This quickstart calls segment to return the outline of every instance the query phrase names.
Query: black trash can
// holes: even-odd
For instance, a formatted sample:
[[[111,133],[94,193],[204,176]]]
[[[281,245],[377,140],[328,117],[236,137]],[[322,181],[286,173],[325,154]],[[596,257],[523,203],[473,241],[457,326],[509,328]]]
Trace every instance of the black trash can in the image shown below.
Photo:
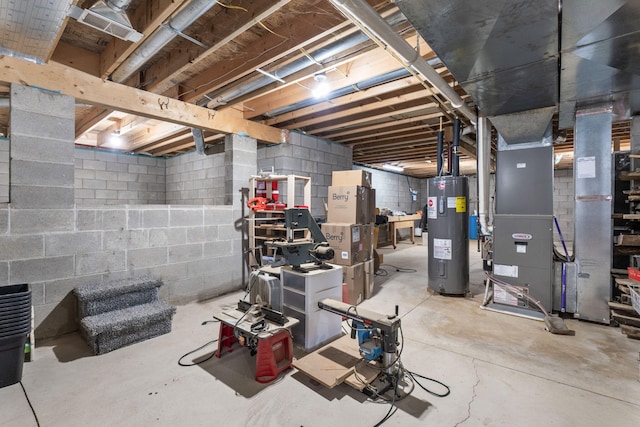
[[[0,388],[21,382],[24,359],[24,350],[27,338],[31,328],[31,292],[27,284],[0,287]]]

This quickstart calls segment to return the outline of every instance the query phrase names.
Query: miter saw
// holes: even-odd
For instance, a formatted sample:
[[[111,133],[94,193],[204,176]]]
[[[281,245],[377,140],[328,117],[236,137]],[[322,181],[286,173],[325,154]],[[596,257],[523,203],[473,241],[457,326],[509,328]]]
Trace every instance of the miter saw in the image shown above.
[[[323,262],[333,259],[334,255],[334,251],[328,244],[320,228],[312,217],[308,209],[304,208],[289,208],[284,210],[285,217],[286,237],[286,241],[276,240],[266,242],[266,245],[280,250],[287,262],[294,270],[306,272],[315,269],[321,268],[328,269],[333,268]],[[310,231],[313,241],[300,241],[295,239],[295,231],[307,229]],[[300,267],[306,263],[314,263],[314,267]]]
[[[325,310],[345,317],[352,320],[351,338],[358,338],[360,355],[366,360],[377,362],[381,367],[381,373],[376,380],[382,385],[373,392],[378,396],[396,387],[400,367],[398,347],[398,332],[400,328],[400,318],[397,312],[391,315],[382,314],[361,308],[331,299],[324,299],[318,302],[318,307]]]

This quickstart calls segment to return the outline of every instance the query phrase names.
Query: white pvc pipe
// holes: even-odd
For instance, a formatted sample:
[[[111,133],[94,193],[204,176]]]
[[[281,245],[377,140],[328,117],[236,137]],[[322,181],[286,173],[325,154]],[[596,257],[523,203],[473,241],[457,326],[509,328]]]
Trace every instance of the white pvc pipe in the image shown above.
[[[477,168],[478,190],[478,210],[481,229],[482,234],[487,235],[493,233],[493,227],[489,225],[489,217],[490,173],[491,137],[491,126],[487,117],[479,117],[477,125]]]
[[[401,36],[397,34],[365,0],[330,0],[333,5],[358,26],[363,26],[404,60],[406,65],[410,66],[416,70],[451,103],[452,107],[456,109],[475,125],[476,115],[464,102],[462,98],[447,83]]]

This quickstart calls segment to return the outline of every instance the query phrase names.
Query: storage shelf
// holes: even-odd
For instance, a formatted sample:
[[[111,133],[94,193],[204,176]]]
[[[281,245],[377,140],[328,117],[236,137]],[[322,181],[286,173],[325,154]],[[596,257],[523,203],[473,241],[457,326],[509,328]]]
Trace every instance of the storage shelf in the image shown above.
[[[249,232],[249,248],[256,248],[256,260],[261,255],[270,255],[274,254],[274,248],[267,246],[265,242],[280,239],[285,240],[287,236],[287,230],[284,224],[284,210],[275,210],[263,209],[255,211],[250,211]],[[264,182],[264,192],[269,200],[276,197],[273,192],[271,183],[275,181],[282,182],[278,190],[285,194],[277,194],[278,202],[293,207],[296,203],[296,197],[300,195],[296,193],[297,183],[303,185],[302,204],[310,207],[311,201],[311,178],[297,175],[272,175],[264,178],[252,176],[249,180],[249,199],[255,199],[258,182]],[[294,237],[300,237],[293,241],[299,242],[307,240],[306,229],[294,230]]]

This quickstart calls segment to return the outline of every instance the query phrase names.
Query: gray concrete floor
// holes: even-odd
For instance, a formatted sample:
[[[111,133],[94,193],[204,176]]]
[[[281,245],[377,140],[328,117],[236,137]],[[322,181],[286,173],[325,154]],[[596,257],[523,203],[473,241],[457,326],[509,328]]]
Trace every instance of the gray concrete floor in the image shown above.
[[[480,309],[483,290],[482,261],[471,242],[471,296],[462,299],[429,294],[426,276],[426,248],[417,240],[415,246],[402,241],[396,249],[382,248],[387,276],[377,276],[375,296],[362,304],[369,309],[390,313],[399,304],[405,342],[402,357],[403,365],[411,371],[443,381],[451,387],[451,395],[441,399],[418,389],[398,404],[399,410],[384,424],[391,426],[640,426],[639,341],[627,339],[619,329],[570,319],[565,323],[577,332],[574,337],[553,335],[544,331],[544,323]],[[237,301],[241,292],[216,299],[179,307],[170,334],[95,357],[77,334],[71,334],[39,344],[35,361],[24,365],[23,386],[42,426],[162,425],[289,426],[373,426],[387,413],[388,405],[368,401],[363,395],[344,384],[328,390],[294,369],[287,371],[269,385],[254,382],[255,359],[243,348],[193,367],[178,367],[178,357],[218,336],[217,324],[200,325],[222,306]],[[33,414],[19,384],[0,389],[0,426],[35,426]],[[213,344],[184,361],[200,360],[215,351]],[[416,269],[416,273],[397,272],[392,266]]]

